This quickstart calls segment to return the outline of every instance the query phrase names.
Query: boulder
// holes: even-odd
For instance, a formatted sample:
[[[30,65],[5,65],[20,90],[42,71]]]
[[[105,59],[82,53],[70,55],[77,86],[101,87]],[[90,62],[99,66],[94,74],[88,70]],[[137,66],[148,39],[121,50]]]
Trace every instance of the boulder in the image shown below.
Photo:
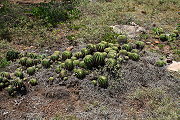
[[[167,70],[170,71],[176,71],[176,72],[180,71],[180,62],[173,61],[170,65],[167,66]]]

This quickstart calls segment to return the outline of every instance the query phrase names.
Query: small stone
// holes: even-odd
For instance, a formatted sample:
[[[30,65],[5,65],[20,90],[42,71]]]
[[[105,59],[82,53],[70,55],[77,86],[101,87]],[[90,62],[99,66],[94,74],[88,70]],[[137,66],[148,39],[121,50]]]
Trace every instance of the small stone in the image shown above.
[[[65,49],[68,51],[70,51],[75,47],[71,46]]]
[[[176,72],[180,71],[180,62],[173,61],[172,64],[168,65],[167,68],[168,71],[176,71]]]

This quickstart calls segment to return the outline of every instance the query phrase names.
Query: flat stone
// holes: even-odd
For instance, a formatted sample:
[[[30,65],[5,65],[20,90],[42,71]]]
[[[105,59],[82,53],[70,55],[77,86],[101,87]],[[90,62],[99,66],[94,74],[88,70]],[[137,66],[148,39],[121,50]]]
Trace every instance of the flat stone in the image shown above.
[[[145,28],[138,25],[134,23],[131,25],[118,25],[110,26],[113,30],[115,33],[120,34],[124,34],[128,36],[126,37],[132,38],[139,37],[140,34],[145,33],[146,33],[146,32]]]
[[[180,71],[180,62],[173,61],[172,64],[168,65],[167,68],[168,71],[176,71],[176,72]]]

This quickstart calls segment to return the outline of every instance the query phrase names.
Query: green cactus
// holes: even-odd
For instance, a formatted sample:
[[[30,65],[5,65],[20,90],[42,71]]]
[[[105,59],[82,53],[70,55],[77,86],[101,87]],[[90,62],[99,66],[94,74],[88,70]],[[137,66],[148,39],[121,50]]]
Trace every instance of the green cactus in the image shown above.
[[[82,48],[81,51],[83,55],[83,57],[89,54],[90,54],[90,50],[85,48]]]
[[[1,91],[4,87],[4,83],[0,82],[0,89]]]
[[[38,83],[37,79],[30,79],[29,81],[29,85],[30,84],[33,86],[37,85]]]
[[[98,43],[96,46],[97,51],[102,52],[103,52],[106,47],[106,45],[101,43]]]
[[[86,55],[83,60],[87,67],[90,69],[92,68],[94,64],[94,60],[92,55]]]
[[[14,61],[12,60],[18,59],[19,54],[20,53],[13,50],[9,51],[6,53],[6,59],[9,61]]]
[[[92,53],[96,51],[96,45],[92,44],[88,44],[86,48],[89,49],[90,52]]]
[[[106,64],[110,67],[112,67],[116,66],[117,62],[116,59],[111,58],[107,58],[109,59],[106,59]]]
[[[73,61],[70,59],[66,59],[65,62],[65,68],[68,70],[73,70],[74,66],[73,65]]]
[[[75,76],[80,79],[83,79],[86,75],[84,71],[85,70],[80,69],[76,69],[78,70],[75,70]]]
[[[108,78],[105,76],[99,76],[97,80],[99,87],[106,88],[108,87]]]
[[[26,63],[27,57],[22,57],[19,62],[22,66],[26,66]]]
[[[108,43],[108,47],[113,47],[115,45],[112,43]]]
[[[83,53],[81,52],[76,52],[74,55],[74,57],[78,58],[78,59],[83,57]]]
[[[20,90],[24,85],[23,80],[21,79],[16,79],[12,81],[11,80],[11,84],[17,89],[15,90]]]
[[[116,58],[117,57],[117,53],[113,52],[109,52],[107,55],[108,58]]]
[[[38,55],[35,53],[27,53],[27,55],[26,56],[31,58],[32,59],[37,59]]]
[[[94,62],[96,65],[103,65],[104,63],[105,58],[103,54],[100,52],[95,52],[93,56]]]
[[[122,57],[118,57],[117,60],[118,63],[122,63],[123,62],[123,58]]]
[[[54,77],[49,77],[49,81],[53,81],[54,79]]]
[[[168,40],[168,36],[165,34],[161,34],[159,37],[160,40],[163,41],[163,42]]]
[[[100,43],[105,45],[105,47],[108,47],[108,42],[104,41],[101,41]]]
[[[129,56],[124,56],[124,60],[129,60]]]
[[[106,57],[107,57],[107,53],[106,52],[102,52],[103,56]]]
[[[162,67],[167,64],[166,63],[166,62],[162,60],[158,60],[158,62],[157,60],[155,64],[157,65],[155,66]]]
[[[13,85],[9,85],[6,89],[6,90],[10,96],[14,96],[16,91],[15,92],[15,87],[14,89]]]
[[[139,50],[137,49],[132,49],[131,52],[134,53],[139,53]]]
[[[42,66],[45,68],[49,68],[51,64],[50,60],[48,59],[43,59],[41,62]]]
[[[72,52],[70,51],[64,51],[62,54],[62,60],[70,59],[72,56]]]
[[[59,55],[55,54],[53,54],[50,56],[50,60],[55,61],[57,61],[59,59]]]
[[[62,69],[59,75],[59,77],[60,77],[62,78],[67,77],[67,71]]]
[[[122,44],[122,49],[129,51],[133,50],[132,49],[131,45],[129,44],[124,44],[123,46]]]
[[[28,69],[27,67],[27,72],[29,75],[33,75],[35,72],[35,67],[29,67]]]
[[[57,66],[55,70],[56,73],[60,73],[62,69],[60,66]]]
[[[23,79],[24,78],[24,74],[22,72],[18,71],[16,71],[14,75],[17,77],[20,77],[18,78]]]
[[[2,82],[4,78],[1,76],[0,77],[0,84]]]
[[[135,43],[137,47],[137,49],[143,49],[145,45],[145,43],[141,41],[136,41]]]
[[[11,79],[11,76],[9,72],[2,72],[1,75],[3,77],[8,78],[6,79]]]
[[[71,59],[71,60],[75,61],[73,60],[77,60],[77,57],[72,56]]]
[[[110,47],[106,48],[104,50],[107,54],[110,50],[114,50]]]
[[[91,82],[95,87],[97,85],[97,81],[96,80],[92,80]]]
[[[41,62],[41,60],[39,59],[34,59],[34,65],[40,64]]]
[[[111,48],[116,51],[120,50],[119,49],[118,47],[114,46]]]
[[[123,50],[123,49],[118,52],[122,55],[127,55],[127,50]]]
[[[61,68],[65,68],[65,63],[61,63],[60,66]]]
[[[33,59],[29,58],[27,58],[26,63],[26,67],[30,67],[34,65],[34,63]]]
[[[74,66],[79,66],[80,61],[78,60],[74,60],[73,63]]]
[[[125,35],[119,35],[117,38],[118,43],[121,44],[127,43],[127,36]]]
[[[86,68],[87,68],[87,67],[84,61],[80,61],[79,66],[79,67]]]
[[[136,61],[137,61],[141,58],[140,57],[137,53],[134,53],[128,52],[128,57],[133,60]]]

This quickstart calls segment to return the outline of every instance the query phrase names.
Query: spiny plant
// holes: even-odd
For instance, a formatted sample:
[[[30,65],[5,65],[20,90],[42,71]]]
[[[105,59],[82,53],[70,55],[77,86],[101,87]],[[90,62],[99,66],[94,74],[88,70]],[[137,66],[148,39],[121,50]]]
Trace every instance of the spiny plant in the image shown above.
[[[125,35],[119,35],[117,38],[117,40],[119,44],[123,44],[127,43],[127,36]]]
[[[19,53],[19,52],[12,50],[10,52],[9,50],[6,54],[6,58],[8,61],[12,61],[16,59],[18,59]]]
[[[102,43],[98,43],[96,46],[97,51],[102,52],[103,52],[106,47],[106,45]]]
[[[139,50],[137,49],[132,49],[131,52],[134,53],[139,53]]]
[[[87,55],[90,54],[90,50],[86,48],[82,48],[81,51],[84,57],[85,56]]]
[[[72,56],[71,59],[71,60],[75,61],[73,60],[77,60],[77,57]]]
[[[84,61],[80,61],[79,66],[79,67],[83,68],[87,68],[87,67]]]
[[[163,41],[163,42],[168,40],[168,36],[165,34],[161,34],[159,37],[160,40]]]
[[[75,71],[74,69],[75,75],[76,77],[80,79],[83,79],[86,75],[84,71],[85,70],[80,69],[76,69]]]
[[[92,55],[86,55],[83,60],[87,67],[90,69],[92,68],[94,64],[94,60]]]
[[[78,66],[80,62],[79,60],[74,60],[73,63],[74,66]]]
[[[114,46],[111,48],[116,51],[120,50],[117,48],[119,47]]]
[[[41,63],[41,60],[39,59],[34,59],[33,61],[35,66],[36,65],[37,65]]]
[[[37,85],[38,83],[37,79],[30,79],[29,81],[29,85],[30,84],[33,86]]]
[[[15,89],[13,85],[9,85],[6,89],[6,90],[10,96],[14,96],[16,93]]]
[[[92,80],[91,82],[95,87],[97,84],[97,80]]]
[[[83,57],[83,53],[81,52],[76,52],[74,55],[74,57],[78,58],[78,59]]]
[[[64,51],[62,54],[62,60],[70,59],[72,56],[72,52],[70,51]]]
[[[1,72],[1,74],[0,75],[5,78],[10,79],[11,79],[11,76],[9,72]]]
[[[108,78],[105,76],[99,76],[97,80],[99,87],[106,88],[108,87]]]
[[[0,82],[0,89],[1,91],[4,87],[4,83]]]
[[[107,55],[108,58],[116,58],[117,57],[117,53],[115,52],[109,52]]]
[[[111,49],[112,50],[114,49],[110,47],[106,48],[103,50],[108,53]]]
[[[59,59],[60,51],[55,51],[50,57],[51,60],[53,61],[57,61]]]
[[[159,35],[163,33],[164,32],[163,28],[153,28],[152,30],[154,34]]]
[[[113,47],[115,45],[112,43],[108,43],[108,47]]]
[[[101,52],[95,52],[93,56],[94,62],[96,65],[100,65],[104,64],[105,57],[104,56]]]
[[[92,53],[96,51],[96,45],[92,44],[89,44],[86,46],[87,50],[88,48],[91,53]]]
[[[33,75],[34,74],[36,69],[34,68],[36,67],[29,67],[28,69],[27,67],[27,72],[29,75]]]
[[[105,45],[105,47],[108,47],[108,42],[104,41],[101,41],[100,43]]]
[[[54,77],[49,77],[49,81],[53,81],[54,79]]]
[[[132,47],[128,44],[123,44],[122,47],[122,49],[129,51],[133,50],[132,49]]]
[[[63,69],[59,66],[57,66],[55,70],[56,73],[61,73],[59,72]]]
[[[39,56],[35,53],[26,53],[27,54],[24,56],[29,57],[33,59],[39,58],[37,57]]]
[[[14,74],[15,76],[20,78],[21,79],[25,78],[24,77],[24,76],[23,72],[19,71],[16,71]]]
[[[51,64],[49,59],[43,59],[41,62],[42,66],[45,68],[49,68]]]
[[[21,58],[20,58],[19,62],[22,66],[26,66],[26,63],[27,57],[23,57]]]
[[[26,67],[30,67],[34,65],[34,63],[33,59],[29,58],[27,58],[26,61]]]
[[[66,59],[65,62],[65,68],[68,70],[73,70],[74,67],[73,62],[71,59]]]
[[[107,58],[109,59],[106,59],[106,64],[109,66],[107,67],[112,67],[116,66],[117,62],[116,59],[111,58]]]
[[[127,55],[127,50],[123,50],[123,49],[118,52],[122,55]]]
[[[59,77],[63,78],[66,77],[67,77],[67,71],[63,69],[62,69],[59,75]]]
[[[134,53],[128,52],[128,57],[133,60],[136,61],[137,61],[141,58],[140,57],[137,53]]]
[[[117,62],[119,63],[122,63],[124,59],[120,56],[117,58]]]
[[[143,49],[145,45],[145,43],[141,41],[136,41],[135,43],[137,47],[137,49]]]
[[[107,52],[102,52],[103,56],[106,57],[107,57]]]
[[[158,62],[157,60],[155,64],[157,65],[155,66],[162,67],[167,64],[166,63],[166,62],[162,60],[158,60]]]

